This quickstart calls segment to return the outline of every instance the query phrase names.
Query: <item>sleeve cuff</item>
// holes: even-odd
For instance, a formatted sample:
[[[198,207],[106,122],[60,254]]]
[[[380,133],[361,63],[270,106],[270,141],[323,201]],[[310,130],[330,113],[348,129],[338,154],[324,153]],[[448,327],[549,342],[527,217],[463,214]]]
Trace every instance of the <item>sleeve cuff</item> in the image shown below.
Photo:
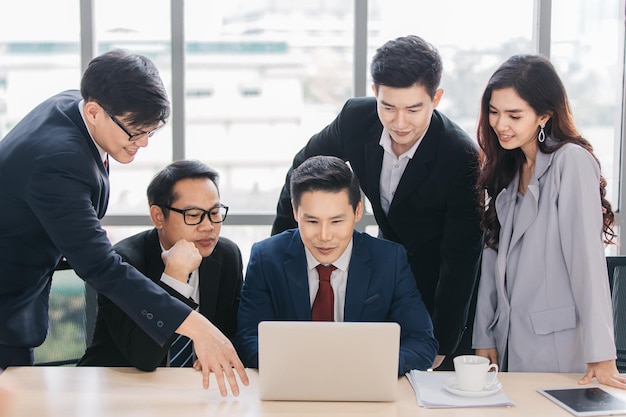
[[[160,281],[164,284],[168,286],[186,298],[190,298],[193,292],[193,288],[190,284],[183,283],[168,275],[163,272]]]

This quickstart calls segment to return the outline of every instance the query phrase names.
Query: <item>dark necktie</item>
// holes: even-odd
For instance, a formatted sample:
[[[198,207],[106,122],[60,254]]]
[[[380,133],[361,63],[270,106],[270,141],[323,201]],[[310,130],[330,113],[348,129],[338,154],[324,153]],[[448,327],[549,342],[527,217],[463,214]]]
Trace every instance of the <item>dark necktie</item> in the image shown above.
[[[191,367],[193,364],[193,345],[192,340],[187,337],[179,334],[171,346],[169,351],[170,357],[170,367]]]
[[[320,264],[316,266],[319,277],[319,287],[311,310],[312,320],[315,321],[334,321],[334,296],[330,281],[331,272],[337,268],[333,265],[324,265]]]

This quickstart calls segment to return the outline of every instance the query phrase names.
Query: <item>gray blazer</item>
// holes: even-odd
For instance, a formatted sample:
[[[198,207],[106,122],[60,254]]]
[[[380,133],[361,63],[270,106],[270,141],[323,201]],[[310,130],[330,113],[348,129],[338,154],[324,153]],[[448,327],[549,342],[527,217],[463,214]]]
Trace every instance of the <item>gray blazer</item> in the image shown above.
[[[504,370],[528,372],[584,372],[588,363],[614,359],[616,355],[614,340],[611,303],[602,237],[602,216],[599,192],[600,170],[592,155],[580,146],[568,144],[552,154],[537,153],[535,171],[514,220],[513,215],[518,192],[518,177],[514,178],[508,188],[502,190],[496,199],[496,210],[501,227],[498,252],[486,247],[483,252],[482,267],[473,335],[473,348],[497,348],[500,365]]]

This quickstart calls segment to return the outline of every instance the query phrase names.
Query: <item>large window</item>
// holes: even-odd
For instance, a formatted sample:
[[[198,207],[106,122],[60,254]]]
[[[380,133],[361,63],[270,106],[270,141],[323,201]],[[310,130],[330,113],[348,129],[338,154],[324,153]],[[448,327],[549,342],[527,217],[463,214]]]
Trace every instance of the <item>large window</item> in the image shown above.
[[[616,206],[618,199],[620,144],[622,117],[622,91],[623,55],[619,48],[624,48],[620,41],[623,37],[623,13],[617,0],[599,0],[595,1],[575,0],[552,0],[552,17],[551,60],[559,72],[567,89],[577,125],[583,136],[591,142],[601,162],[603,172],[609,184],[607,191],[608,197]],[[620,240],[624,245],[624,236]]]
[[[498,65],[514,53],[534,53],[533,36],[533,2],[505,2],[497,0],[418,2],[407,2],[400,0],[371,0],[369,11],[369,58],[375,53],[375,49],[390,39],[411,34],[420,36],[435,46],[441,54],[444,68],[442,79],[443,97],[438,108],[456,122],[474,139],[479,110],[480,99],[488,79]]]
[[[205,161],[220,172],[222,201],[229,205],[231,214],[247,215],[258,213],[271,214],[275,211],[278,195],[293,157],[312,135],[332,119],[344,101],[352,94],[353,0],[295,2],[291,1],[228,1],[186,0],[185,5],[185,73],[186,93],[185,99],[186,157]],[[246,259],[252,243],[269,235],[270,226],[231,226],[228,219],[221,233],[239,243]]]
[[[169,95],[172,95],[171,84],[171,73],[170,0],[136,0],[131,2],[124,0],[94,0],[94,28],[96,44],[96,55],[112,49],[120,48],[144,55],[153,60],[157,66]],[[150,180],[155,173],[172,160],[172,132],[170,122],[151,139],[148,147],[140,149],[133,164],[121,165],[112,160],[110,173],[111,189],[108,215],[148,215],[145,191]],[[146,15],[146,10],[150,10],[149,19]]]
[[[221,233],[239,244],[246,263],[252,243],[268,236],[277,198],[293,156],[311,136],[334,118],[346,99],[354,95],[371,94],[368,64],[376,49],[389,39],[409,34],[420,35],[438,48],[444,61],[444,96],[439,108],[474,137],[480,97],[490,74],[511,54],[526,53],[547,52],[566,84],[578,128],[595,147],[609,183],[608,196],[617,208],[619,197],[621,142],[623,120],[624,4],[614,0],[542,0],[511,2],[496,0],[411,2],[404,0],[221,0],[19,0],[0,12],[0,139],[34,106],[54,93],[79,87],[81,64],[92,57],[81,56],[81,33],[94,36],[94,55],[118,47],[149,56],[157,65],[170,96],[182,100],[168,123],[130,165],[112,163],[110,208],[105,219],[113,243],[150,226],[145,190],[154,173],[177,157],[200,159],[220,171],[222,200],[232,208]],[[80,281],[59,279],[50,305],[61,305],[83,288]],[[93,14],[81,13],[93,6]]]
[[[356,94],[371,94],[369,74],[361,83],[375,49],[391,38],[415,33],[437,46],[444,60],[444,96],[439,108],[474,137],[480,96],[488,78],[499,64],[514,53],[535,53],[543,41],[568,90],[579,129],[594,145],[609,182],[609,198],[617,205],[621,148],[623,48],[623,5],[616,0],[539,0],[513,3],[496,0],[417,2],[394,0],[316,0],[305,2],[282,0],[233,1],[201,0],[56,0],[23,0],[11,5],[11,13],[0,13],[0,138],[39,101],[61,90],[78,87],[81,69],[81,31],[93,34],[96,54],[118,47],[144,54],[155,60],[170,96],[182,98],[184,104],[172,110],[183,117],[169,122],[130,165],[111,164],[112,191],[106,222],[113,242],[150,225],[145,190],[153,174],[176,157],[202,159],[221,173],[222,201],[232,207],[222,233],[237,242],[246,256],[252,243],[268,235],[278,195],[293,155],[312,135],[333,119],[346,99]],[[547,15],[545,4],[551,7],[548,29],[535,30]],[[84,5],[93,5],[93,21],[80,12]],[[185,42],[176,43],[177,30]],[[182,156],[176,153],[176,147],[184,149]]]
[[[221,173],[222,197],[227,199],[233,213],[273,213],[287,169],[293,157],[311,135],[330,121],[341,105],[352,93],[353,0],[292,2],[288,1],[221,1],[189,0],[185,2],[186,86],[186,156],[207,162]]]
[[[38,0],[25,0],[12,3],[8,11],[8,5],[4,4],[3,10],[0,14],[0,139],[33,107],[46,98],[64,90],[78,88],[80,73],[79,37],[80,31],[79,8],[79,0],[60,0],[53,2]]]

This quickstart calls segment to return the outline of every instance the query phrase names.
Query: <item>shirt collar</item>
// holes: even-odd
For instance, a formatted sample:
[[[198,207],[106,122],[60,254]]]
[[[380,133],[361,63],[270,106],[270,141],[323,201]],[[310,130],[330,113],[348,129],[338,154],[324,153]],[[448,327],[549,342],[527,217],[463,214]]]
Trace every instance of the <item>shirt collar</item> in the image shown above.
[[[80,114],[82,119],[93,142],[97,149],[100,156],[100,158],[103,162],[106,159],[107,155],[106,151],[98,145],[98,144],[94,139],[90,132],[84,116],[84,104],[85,104],[84,100],[81,100],[78,104]]]
[[[379,144],[384,150],[386,152],[393,156],[394,158],[401,159],[405,157],[412,159],[419,145],[424,137],[428,131],[429,125],[421,136],[411,148],[402,154],[396,157],[395,153],[393,152],[391,143],[392,139],[387,129],[383,128]]]
[[[353,242],[352,238],[345,250],[337,260],[332,263],[338,269],[343,271],[347,271],[350,261],[352,252]],[[307,262],[307,267],[309,271],[315,268],[320,262],[313,256],[309,250],[305,246],[305,251]]]

